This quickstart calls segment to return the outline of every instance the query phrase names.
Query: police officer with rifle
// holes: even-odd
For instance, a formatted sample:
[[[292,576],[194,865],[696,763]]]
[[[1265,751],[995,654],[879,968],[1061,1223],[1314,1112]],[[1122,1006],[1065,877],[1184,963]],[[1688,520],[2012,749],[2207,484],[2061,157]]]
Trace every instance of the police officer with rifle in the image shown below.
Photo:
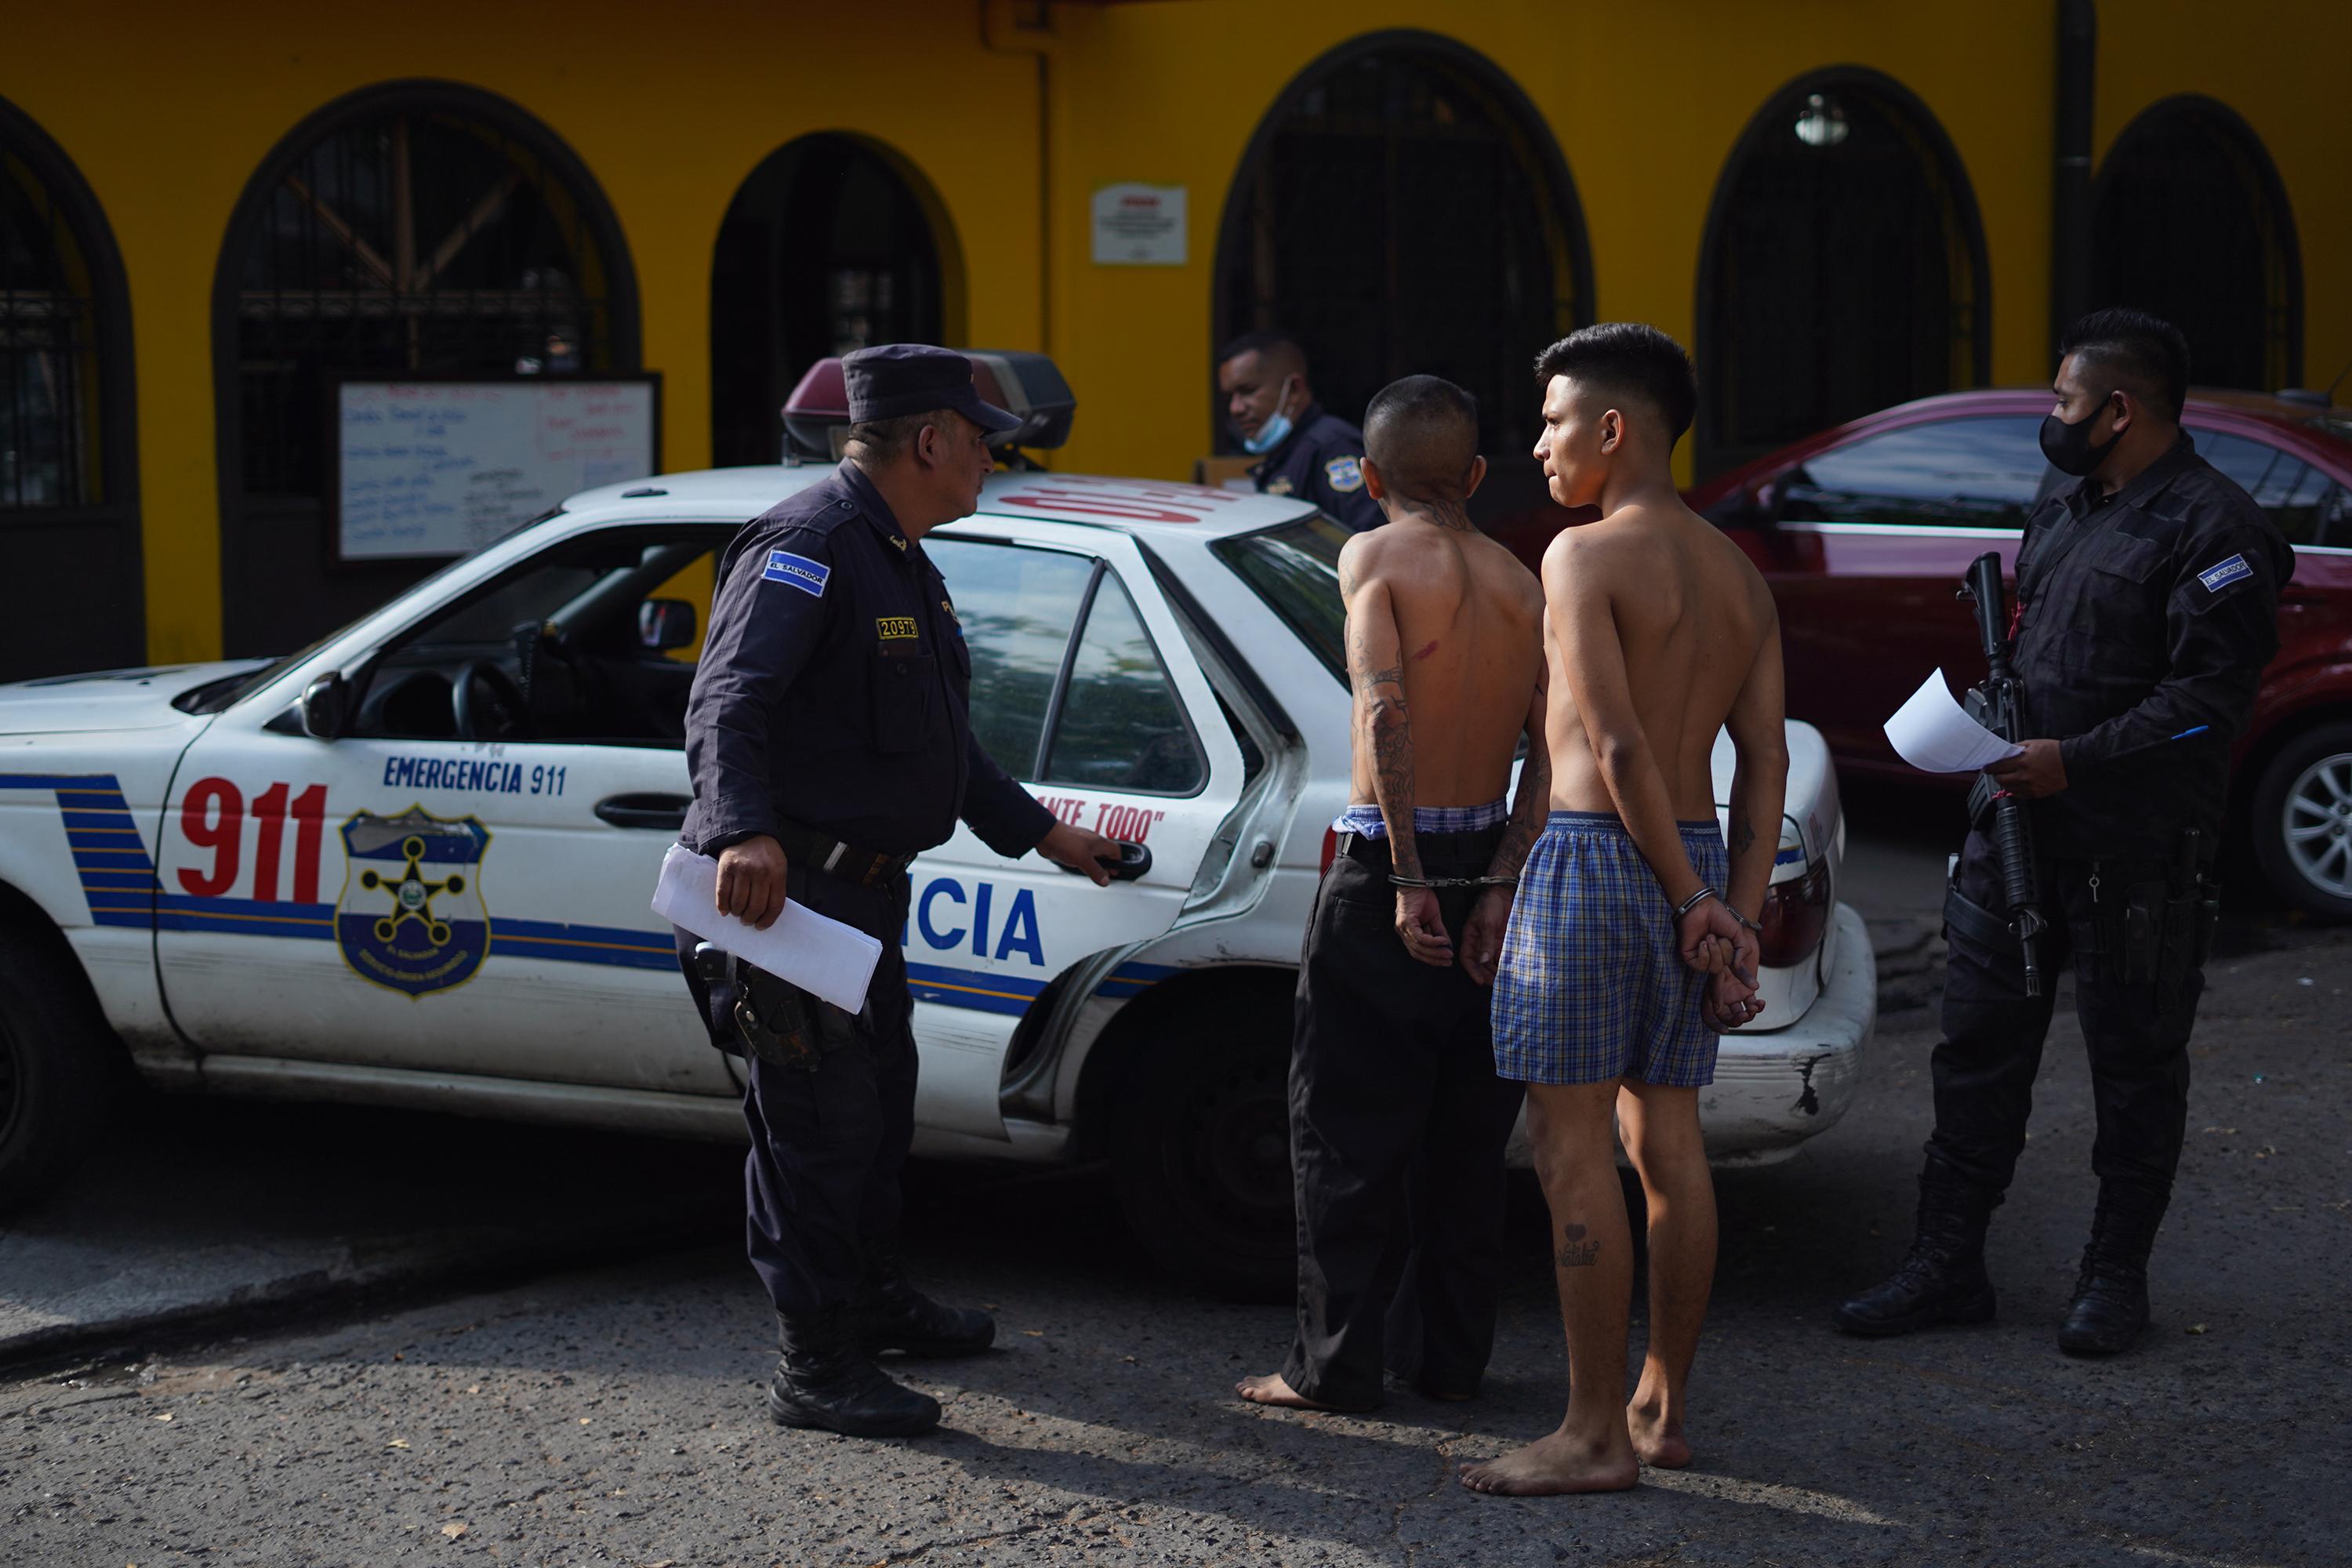
[[[1120,846],[1057,820],[989,758],[971,733],[967,707],[971,662],[946,583],[920,546],[930,529],[972,513],[994,463],[989,440],[1022,421],[979,398],[970,360],[944,349],[903,343],[857,352],[843,362],[850,425],[846,456],[835,471],[747,524],[721,557],[709,637],[688,704],[686,746],[694,794],[681,841],[719,859],[717,907],[765,930],[791,900],[879,938],[884,949],[862,1009],[849,1013],[678,932],[681,966],[716,1044],[747,1058],[747,1225],[749,1258],[776,1307],[782,1355],[765,1398],[776,1423],[867,1436],[914,1435],[938,1424],[940,1405],[880,1372],[875,1354],[967,1355],[988,1348],[995,1327],[984,1311],[943,1306],[913,1288],[898,1253],[899,1174],[910,1145],[918,1062],[900,936],[908,912],[909,862],[949,837],[959,816],[1001,855],[1035,850],[1105,886]]]
[[[2188,379],[2188,344],[2172,325],[2119,308],[2086,316],[2067,333],[2041,444],[2054,468],[2078,478],[2035,508],[2018,553],[2016,613],[2002,625],[1998,569],[1981,561],[1969,580],[1989,655],[1989,679],[1970,699],[1978,716],[2023,747],[1980,779],[1944,910],[1949,958],[1941,1042],[1931,1058],[1937,1125],[1925,1151],[1916,1239],[1895,1276],[1838,1307],[1839,1326],[1858,1335],[1895,1335],[1937,1323],[1987,1321],[1995,1310],[1983,1242],[2021,1154],[2059,970],[2071,963],[2093,1079],[2098,1205],[2058,1344],[2070,1354],[2112,1354],[2131,1345],[2148,1322],[2146,1268],[2183,1145],[2189,1070],[2187,1050],[2219,902],[2213,867],[2233,742],[2249,715],[2262,670],[2276,650],[2277,598],[2294,566],[2291,549],[2246,493],[2200,457],[2179,423]]]

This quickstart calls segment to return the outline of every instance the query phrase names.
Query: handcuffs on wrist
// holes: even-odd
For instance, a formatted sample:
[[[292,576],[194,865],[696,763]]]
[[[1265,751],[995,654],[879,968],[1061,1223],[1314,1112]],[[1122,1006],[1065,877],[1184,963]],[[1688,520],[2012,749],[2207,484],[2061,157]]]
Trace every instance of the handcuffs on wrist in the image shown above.
[[[1749,931],[1760,935],[1763,929],[1760,922],[1749,919],[1730,904],[1721,892],[1711,886],[1704,885],[1676,907],[1674,918],[1678,921],[1698,906],[1705,900],[1712,899],[1722,904],[1736,921]]]

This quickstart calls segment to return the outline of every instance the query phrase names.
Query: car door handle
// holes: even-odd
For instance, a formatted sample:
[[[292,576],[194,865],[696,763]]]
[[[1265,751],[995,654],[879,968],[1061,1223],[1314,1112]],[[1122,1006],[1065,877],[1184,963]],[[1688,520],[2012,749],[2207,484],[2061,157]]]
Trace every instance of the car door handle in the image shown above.
[[[1100,861],[1113,880],[1139,880],[1149,872],[1152,864],[1151,851],[1144,844],[1118,841],[1121,854],[1118,860],[1104,859]],[[1085,875],[1080,868],[1055,862],[1066,874]]]
[[[593,808],[599,818],[615,826],[675,831],[682,827],[687,811],[691,803],[689,797],[665,794],[624,794],[604,798]]]

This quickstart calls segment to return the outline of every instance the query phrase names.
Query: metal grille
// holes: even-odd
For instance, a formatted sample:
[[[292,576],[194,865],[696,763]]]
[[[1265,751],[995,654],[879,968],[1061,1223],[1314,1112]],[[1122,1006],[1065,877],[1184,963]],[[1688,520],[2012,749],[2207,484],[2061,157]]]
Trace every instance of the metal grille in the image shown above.
[[[64,509],[96,505],[102,500],[99,446],[99,378],[91,281],[86,256],[50,192],[25,163],[0,148],[0,509]]]
[[[1937,153],[1903,110],[1860,87],[1792,92],[1766,115],[1743,148],[1709,237],[1712,289],[1703,303],[1701,394],[1708,405],[1706,468],[1721,468],[1870,411],[1974,382],[1980,326],[1971,237]]]
[[[1509,461],[1532,447],[1539,415],[1530,368],[1537,352],[1574,327],[1577,313],[1570,224],[1533,137],[1539,135],[1467,69],[1434,53],[1405,47],[1380,49],[1340,63],[1296,99],[1246,178],[1245,233],[1226,238],[1223,286],[1228,331],[1281,327],[1301,337],[1313,359],[1314,386],[1327,406],[1352,421],[1381,385],[1404,374],[1435,373],[1465,386],[1480,397],[1483,446],[1492,459]]]
[[[491,121],[467,114],[394,111],[378,113],[329,133],[299,154],[271,193],[238,266],[236,331],[241,476],[246,495],[316,499],[322,491],[326,383],[331,374],[556,374],[612,368],[608,268],[583,213],[585,201],[530,146]]]

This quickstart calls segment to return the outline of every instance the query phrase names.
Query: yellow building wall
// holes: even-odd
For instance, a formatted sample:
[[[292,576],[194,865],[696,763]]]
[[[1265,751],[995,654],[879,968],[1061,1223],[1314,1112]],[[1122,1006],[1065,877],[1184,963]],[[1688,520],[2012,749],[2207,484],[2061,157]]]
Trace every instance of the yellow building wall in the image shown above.
[[[1968,171],[1988,247],[1994,380],[2032,383],[2046,375],[2055,0],[1993,0],[1941,8],[1865,0],[1691,0],[1628,6],[1527,0],[1411,4],[1404,0],[1189,0],[1051,7],[1049,34],[1019,28],[1032,8],[1008,0],[899,0],[889,6],[506,5],[419,0],[397,13],[268,2],[221,10],[141,5],[136,15],[19,6],[0,55],[0,92],[40,123],[75,162],[109,216],[129,275],[135,342],[149,653],[156,660],[209,657],[222,646],[211,296],[229,213],[262,159],[302,119],[354,89],[406,77],[455,80],[500,95],[543,121],[590,169],[616,216],[637,279],[644,365],[664,374],[664,466],[696,468],[709,461],[709,285],[714,239],[735,189],[765,156],[800,134],[832,129],[869,136],[921,174],[946,223],[952,321],[973,345],[1045,348],[1064,365],[1083,405],[1064,467],[1178,478],[1214,442],[1208,395],[1214,263],[1224,196],[1258,123],[1298,73],[1342,41],[1386,28],[1434,30],[1482,53],[1516,83],[1549,123],[1574,180],[1591,244],[1597,317],[1643,319],[1690,342],[1702,233],[1717,177],[1748,121],[1780,86],[1813,68],[1860,64],[1896,79],[1933,111]],[[2305,280],[2305,378],[2322,383],[2352,359],[2352,298],[2332,284],[2352,270],[2352,163],[2332,151],[2352,9],[2327,0],[2112,0],[2101,6],[2095,119],[2099,150],[2145,105],[2176,91],[2205,91],[2242,113],[2267,143],[2294,204]],[[1177,268],[1097,268],[1089,256],[1088,197],[1098,185],[1130,179],[1189,189],[1189,261]]]

